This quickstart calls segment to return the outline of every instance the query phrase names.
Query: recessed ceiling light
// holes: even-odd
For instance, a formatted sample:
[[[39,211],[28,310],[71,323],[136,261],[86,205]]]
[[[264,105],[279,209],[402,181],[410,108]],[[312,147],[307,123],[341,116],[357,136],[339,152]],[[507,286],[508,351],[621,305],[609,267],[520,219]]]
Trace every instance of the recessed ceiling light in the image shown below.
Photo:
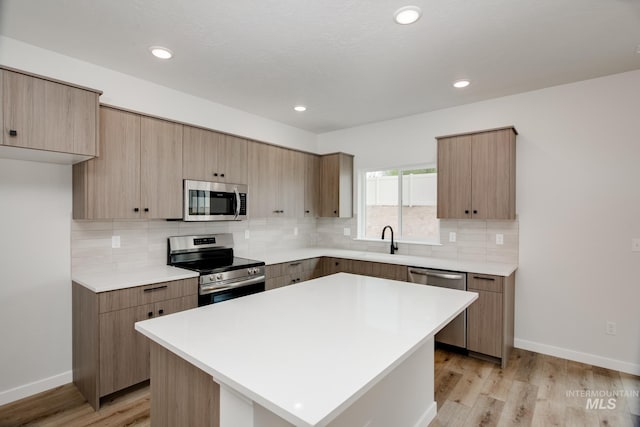
[[[150,52],[156,57],[162,59],[168,59],[172,58],[173,54],[174,53],[170,50],[166,48],[159,46],[153,46],[149,48]]]
[[[470,85],[470,81],[468,80],[458,80],[453,83],[453,86],[456,88],[464,88]]]
[[[411,24],[415,22],[420,18],[421,14],[421,10],[416,6],[406,6],[397,10],[394,14],[394,18],[397,23],[403,25]]]
[[[303,112],[307,110],[306,106],[300,105],[296,105],[295,107],[294,105],[294,110],[298,112]]]

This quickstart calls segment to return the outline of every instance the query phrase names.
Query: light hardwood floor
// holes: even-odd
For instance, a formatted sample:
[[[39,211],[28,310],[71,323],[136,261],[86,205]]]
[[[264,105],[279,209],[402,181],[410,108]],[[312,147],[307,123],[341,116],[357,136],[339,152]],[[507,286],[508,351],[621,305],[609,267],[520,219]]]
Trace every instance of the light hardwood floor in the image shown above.
[[[438,406],[438,416],[428,427],[455,426],[616,426],[640,426],[640,398],[617,396],[614,409],[586,409],[587,397],[569,396],[568,393],[586,391],[604,392],[623,391],[629,395],[640,392],[640,377],[557,358],[515,349],[505,370],[497,365],[437,349],[435,356],[435,393]],[[116,396],[104,403],[98,412],[94,412],[71,383],[46,392],[0,407],[0,427],[31,426],[47,427],[54,426],[76,427],[87,426],[150,426],[149,386],[143,385]],[[608,404],[606,395],[604,405]]]

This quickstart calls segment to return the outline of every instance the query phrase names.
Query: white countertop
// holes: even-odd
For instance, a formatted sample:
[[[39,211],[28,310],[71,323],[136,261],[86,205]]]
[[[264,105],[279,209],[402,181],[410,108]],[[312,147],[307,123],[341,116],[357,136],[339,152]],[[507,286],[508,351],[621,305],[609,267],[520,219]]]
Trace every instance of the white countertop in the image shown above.
[[[446,270],[503,276],[507,277],[517,269],[517,265],[511,264],[471,261],[452,260],[446,259],[406,255],[382,253],[326,248],[303,248],[294,250],[271,251],[256,258],[265,261],[267,265],[324,256],[385,263]]]
[[[340,273],[302,283],[136,323],[136,330],[208,373],[218,382],[237,391],[297,426],[324,426],[359,398],[478,297],[475,293],[348,274]]]
[[[198,273],[193,271],[173,267],[166,265],[149,265],[129,269],[119,270],[107,269],[100,271],[73,273],[72,280],[96,293],[109,291],[150,284],[196,277],[198,277]]]

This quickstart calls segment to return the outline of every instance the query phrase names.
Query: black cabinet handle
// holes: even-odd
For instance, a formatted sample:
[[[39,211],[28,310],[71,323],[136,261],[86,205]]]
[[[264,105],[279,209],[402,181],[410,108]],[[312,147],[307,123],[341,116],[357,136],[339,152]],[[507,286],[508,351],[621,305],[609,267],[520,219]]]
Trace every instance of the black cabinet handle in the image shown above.
[[[134,212],[139,212],[139,208],[134,208]]]
[[[144,212],[149,212],[149,208],[144,208]]]
[[[168,285],[165,285],[161,286],[149,288],[144,289],[143,292],[152,292],[152,291],[164,289],[168,287]]]
[[[301,262],[292,262],[294,263],[290,263],[289,266],[291,267],[296,266],[301,264]]]
[[[219,175],[222,177],[223,177],[226,175],[223,173]]]
[[[305,210],[305,213],[308,213],[306,214],[310,213],[310,210]]]
[[[9,130],[9,135],[13,137],[17,136],[17,130]]]
[[[477,210],[473,210],[473,214],[477,214],[479,212]]]
[[[164,310],[162,309],[159,310],[159,315],[163,315],[164,314]]]
[[[213,176],[217,177],[218,175],[218,173],[213,173]]]
[[[337,211],[335,210],[332,212],[335,214],[337,214]]]
[[[464,212],[465,214],[469,214],[469,210],[465,210]]]
[[[479,280],[495,281],[495,278],[487,277],[475,276],[474,274],[473,278]]]
[[[340,263],[339,262],[335,262],[335,266],[339,266]]]
[[[148,312],[148,316],[149,318],[153,317],[153,312]]]

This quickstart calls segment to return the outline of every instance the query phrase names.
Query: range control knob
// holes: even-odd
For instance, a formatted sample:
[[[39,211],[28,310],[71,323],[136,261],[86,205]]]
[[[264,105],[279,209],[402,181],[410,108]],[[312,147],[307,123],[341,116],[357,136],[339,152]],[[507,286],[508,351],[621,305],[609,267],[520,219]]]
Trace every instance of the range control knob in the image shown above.
[[[223,274],[219,273],[215,275],[215,279],[218,281],[222,280],[222,275]]]
[[[250,275],[254,274],[255,272],[253,268],[248,268],[247,270],[247,274]]]

